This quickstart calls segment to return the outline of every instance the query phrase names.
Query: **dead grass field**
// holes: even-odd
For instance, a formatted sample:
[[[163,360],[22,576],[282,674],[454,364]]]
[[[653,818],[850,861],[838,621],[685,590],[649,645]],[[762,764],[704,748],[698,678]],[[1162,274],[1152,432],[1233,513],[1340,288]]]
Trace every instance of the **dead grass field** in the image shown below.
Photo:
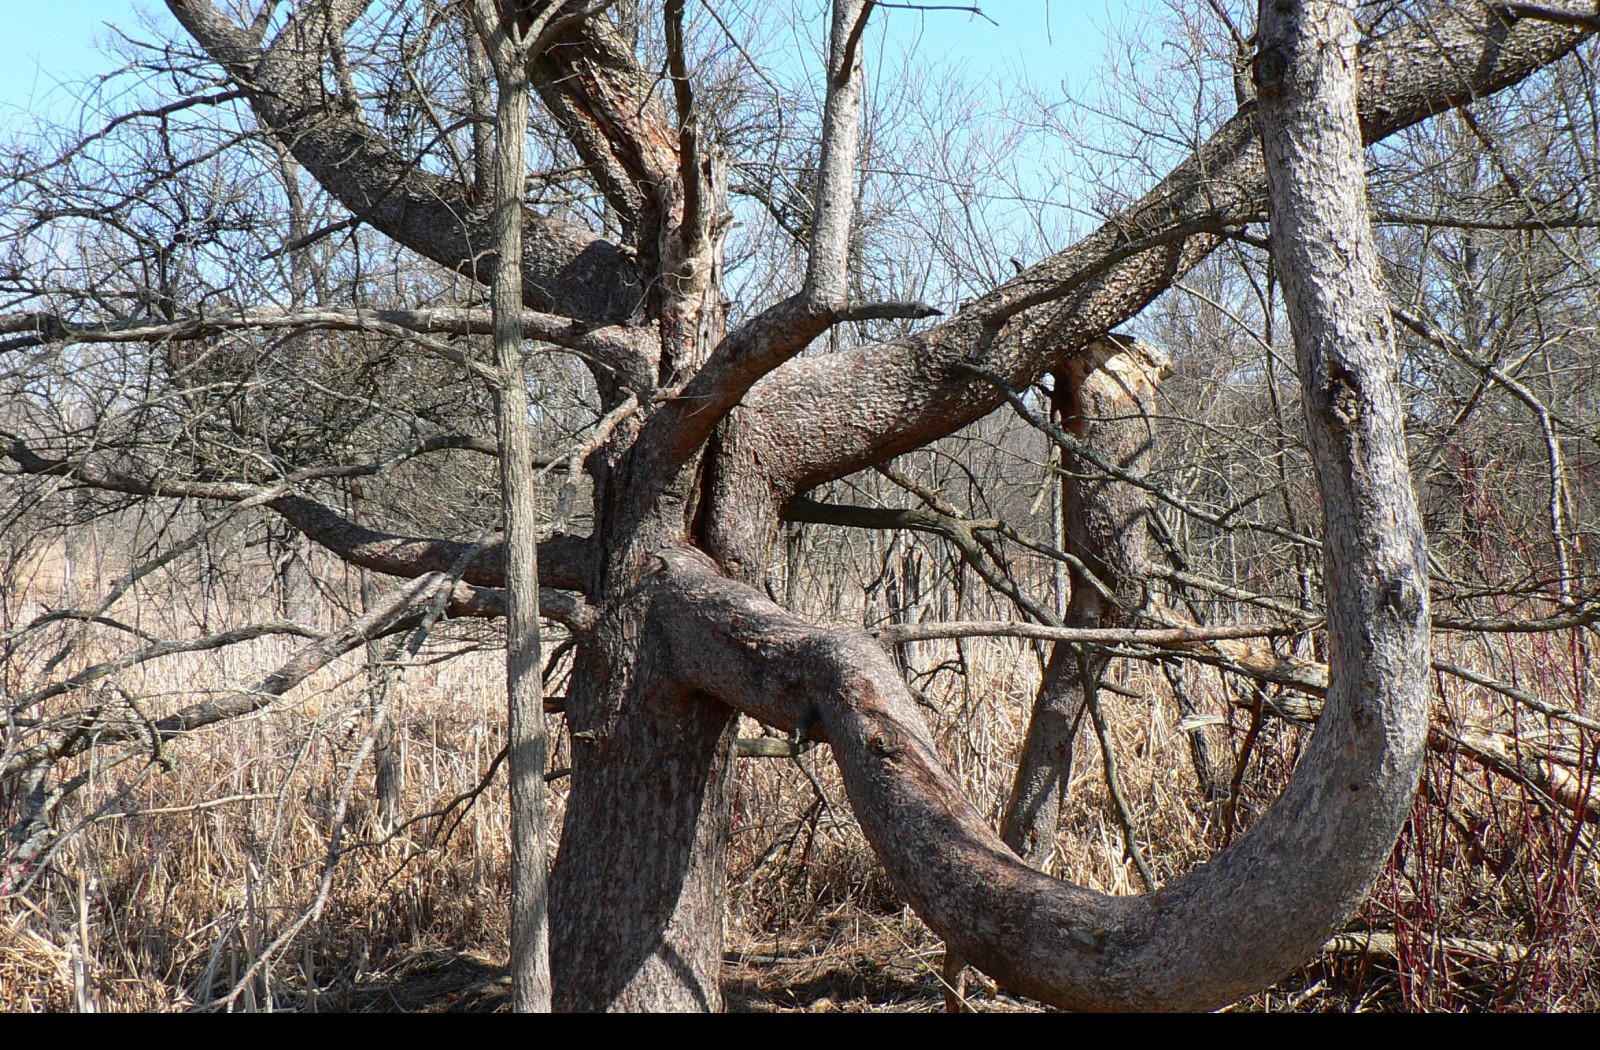
[[[502,658],[480,626],[445,627],[391,685],[405,779],[402,826],[388,833],[376,825],[370,762],[362,761],[371,729],[368,667],[359,653],[332,666],[269,709],[170,746],[170,772],[143,753],[98,773],[66,810],[75,827],[43,872],[12,873],[0,892],[0,1008],[19,1012],[93,1010],[487,1011],[504,1009],[508,837],[504,781],[487,775],[504,742]],[[1600,997],[1600,870],[1594,857],[1597,827],[1460,755],[1433,754],[1410,827],[1353,930],[1367,931],[1235,1010],[1593,1010]],[[732,856],[726,987],[730,1009],[745,1011],[943,1011],[942,944],[903,906],[855,825],[824,745],[799,758],[740,763]],[[1224,841],[1223,804],[1201,797],[1169,687],[1157,668],[1121,662],[1113,674],[1126,695],[1104,697],[1142,848],[1163,880],[1202,862]],[[1031,648],[1012,640],[923,644],[912,664],[947,668],[921,681],[946,761],[981,809],[997,820],[1039,668]],[[1048,866],[1055,873],[1113,894],[1139,892],[1091,735],[1081,744],[1062,836]],[[160,712],[261,675],[289,652],[295,640],[266,639],[230,649],[165,658],[115,676],[114,684]],[[1555,701],[1584,708],[1593,668],[1573,665],[1581,649],[1569,633],[1483,640],[1452,654]],[[1246,825],[1286,780],[1306,729],[1268,720],[1240,781],[1239,820]],[[136,600],[140,627],[196,634],[223,600],[177,577],[152,583]],[[1529,740],[1560,728],[1452,679],[1441,683],[1440,722],[1456,727],[1515,725]],[[1203,709],[1228,721],[1208,731],[1220,760],[1231,764],[1252,720],[1213,673],[1189,670],[1189,683]],[[68,598],[67,558],[34,563],[25,597],[13,594],[5,607],[13,624]],[[1039,1010],[976,978],[966,994],[975,1011]],[[115,638],[99,630],[57,675],[107,654]],[[39,670],[20,658],[1,671],[11,691]],[[323,584],[348,596],[348,581],[331,568]],[[1576,743],[1592,779],[1594,740]],[[263,596],[258,619],[276,615]]]

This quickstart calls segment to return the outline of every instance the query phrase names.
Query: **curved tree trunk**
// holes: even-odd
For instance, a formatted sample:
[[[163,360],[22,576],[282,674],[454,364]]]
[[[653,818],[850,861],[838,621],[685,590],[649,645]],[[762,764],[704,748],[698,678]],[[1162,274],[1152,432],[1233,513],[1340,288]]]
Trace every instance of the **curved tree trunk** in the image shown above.
[[[793,726],[814,706],[834,748],[855,812],[902,893],[955,950],[1013,989],[1071,1008],[1212,1008],[1271,982],[1309,957],[1359,903],[1385,861],[1411,806],[1426,738],[1428,617],[1424,543],[1407,470],[1394,349],[1366,215],[1360,140],[1354,105],[1354,22],[1346,5],[1274,3],[1263,4],[1262,114],[1274,203],[1274,242],[1300,352],[1306,408],[1324,502],[1331,665],[1327,709],[1288,788],[1250,834],[1202,868],[1143,898],[1112,898],[1050,879],[1018,860],[988,829],[942,768],[912,700],[884,651],[858,632],[828,631],[801,623],[753,591],[729,582],[689,551],[664,556],[651,618],[679,675],[766,722]]]
[[[589,323],[549,327],[550,338],[605,351],[593,373],[607,414],[633,393],[642,407],[588,461],[595,484],[594,536],[539,559],[545,585],[578,588],[590,602],[567,712],[574,740],[572,792],[551,888],[554,1003],[568,1009],[716,1009],[735,711],[831,740],[855,813],[902,894],[955,951],[1017,991],[1072,1008],[1203,1008],[1255,991],[1310,956],[1358,902],[1391,849],[1416,783],[1426,712],[1427,595],[1420,528],[1409,487],[1393,354],[1363,202],[1360,147],[1466,98],[1498,90],[1571,51],[1591,30],[1511,16],[1497,6],[1457,5],[1373,41],[1363,56],[1359,112],[1349,4],[1263,4],[1259,149],[1255,114],[1246,106],[1146,197],[1084,240],[965,305],[955,317],[890,343],[795,359],[827,326],[852,317],[926,317],[914,304],[853,305],[844,299],[853,195],[863,0],[836,0],[809,274],[804,289],[723,336],[719,247],[726,221],[724,164],[703,139],[682,49],[683,0],[666,0],[666,49],[677,126],[605,17],[566,20],[536,64],[535,89],[630,237],[625,247],[525,208],[522,303]],[[807,625],[755,591],[781,511],[803,491],[949,434],[998,407],[1001,393],[959,366],[976,362],[1016,387],[1065,367],[1098,337],[1137,312],[1262,207],[1265,163],[1272,193],[1275,250],[1290,302],[1325,513],[1331,674],[1326,711],[1286,793],[1246,837],[1201,869],[1141,898],[1111,898],[1046,877],[1017,858],[964,799],[938,760],[916,704],[882,647],[862,633]],[[444,265],[487,278],[488,218],[467,186],[432,174],[362,121],[359,100],[327,85],[323,59],[368,5],[366,0],[305,0],[269,45],[205,0],[166,0],[180,21],[247,91],[257,116],[358,219]],[[286,494],[269,505],[309,535],[314,529],[360,564],[406,576],[454,566],[462,545],[384,536],[326,521],[314,503]],[[1079,554],[1114,581],[1132,536],[1110,512]],[[474,560],[464,579],[492,586],[506,579],[504,553]]]

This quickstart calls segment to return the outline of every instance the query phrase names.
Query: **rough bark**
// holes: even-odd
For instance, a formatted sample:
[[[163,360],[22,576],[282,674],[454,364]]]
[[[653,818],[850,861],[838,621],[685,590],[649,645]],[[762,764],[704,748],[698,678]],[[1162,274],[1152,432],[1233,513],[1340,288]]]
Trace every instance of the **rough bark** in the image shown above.
[[[989,413],[1000,403],[992,386],[954,371],[956,364],[976,361],[1020,389],[1077,354],[1093,339],[1127,321],[1222,242],[1221,230],[1261,218],[1265,209],[1265,185],[1253,106],[1246,106],[1150,192],[1085,239],[1029,268],[939,326],[894,342],[790,361],[751,390],[738,417],[753,432],[745,441],[759,445],[782,499],[920,447]],[[1497,91],[1569,53],[1593,31],[1545,21],[1512,18],[1489,4],[1452,5],[1430,17],[1366,42],[1360,53],[1359,108],[1365,142],[1375,142],[1450,107]]]
[[[637,608],[609,615],[582,650],[568,698],[567,720],[573,734],[574,760],[567,814],[552,884],[552,966],[558,1010],[719,1010],[725,882],[736,719],[728,708],[663,677],[652,654],[641,650]]]
[[[1093,581],[1073,567],[1070,601],[1062,622],[1068,627],[1113,627],[1127,625],[1145,602],[1149,493],[1105,474],[1073,452],[1063,450],[1059,486],[1064,519],[1064,547],[1094,575]],[[1055,373],[1055,412],[1069,430],[1100,458],[1138,476],[1147,472],[1153,431],[1145,413],[1154,412],[1157,386],[1171,368],[1162,352],[1140,341],[1110,336],[1091,345],[1087,353]],[[1012,789],[1001,822],[1001,838],[1030,863],[1040,864],[1053,847],[1066,785],[1070,782],[1074,746],[1084,715],[1083,678],[1074,647],[1058,643],[1053,649],[1032,710]],[[1098,680],[1109,661],[1093,656],[1089,672]]]
[[[514,1011],[550,1012],[548,806],[546,781],[549,747],[544,723],[538,553],[537,484],[523,354],[522,303],[523,192],[531,90],[527,70],[526,30],[515,4],[502,13],[489,0],[479,0],[472,13],[493,67],[498,90],[495,110],[492,217],[494,248],[491,295],[494,355],[501,379],[496,401],[506,575],[506,675],[511,848],[510,957]]]
[[[1112,899],[1047,878],[1016,858],[966,803],[939,764],[914,702],[882,648],[862,634],[805,625],[744,585],[759,578],[782,511],[798,492],[945,436],[998,406],[1001,392],[955,366],[974,362],[1016,387],[1070,361],[1095,339],[1142,308],[1241,222],[1260,220],[1268,183],[1249,105],[1138,204],[1077,245],[1026,270],[946,323],[892,344],[796,359],[807,342],[852,309],[831,294],[791,296],[725,340],[721,327],[722,160],[702,137],[682,50],[682,3],[667,3],[667,37],[675,128],[617,34],[599,18],[567,24],[540,60],[539,94],[634,239],[634,258],[587,232],[527,211],[523,305],[593,322],[656,321],[656,338],[635,343],[628,374],[671,390],[591,457],[596,528],[581,554],[542,581],[570,580],[599,606],[599,624],[582,645],[567,710],[576,750],[567,822],[551,888],[556,1006],[583,1009],[716,1008],[735,709],[787,729],[822,719],[864,830],[905,896],[956,951],[1018,991],[1076,1008],[1212,1006],[1258,988],[1308,957],[1363,891],[1405,805],[1417,744],[1410,648],[1426,640],[1426,594],[1405,481],[1397,405],[1374,334],[1302,303],[1313,428],[1328,515],[1333,661],[1328,711],[1287,793],[1244,840],[1201,870],[1141,899]],[[248,90],[257,116],[357,217],[431,259],[487,279],[488,221],[468,188],[427,174],[380,139],[321,74],[324,51],[364,9],[362,0],[303,3],[267,48],[203,0],[167,0],[182,23]],[[1362,55],[1358,109],[1352,48],[1343,49],[1339,135],[1359,190],[1359,145],[1515,81],[1566,53],[1591,31],[1469,4],[1371,42]],[[280,501],[320,541],[377,570],[413,574],[462,553],[460,546],[364,533],[314,507]],[[837,3],[829,92],[854,65],[838,52],[839,28],[868,4]],[[1287,221],[1310,239],[1326,217],[1293,201]],[[473,563],[470,579],[503,581],[488,553]],[[812,244],[816,262],[837,247],[838,223]],[[1306,288],[1315,289],[1319,259],[1309,252]],[[1315,156],[1268,156],[1290,168]]]
[[[1386,860],[1410,810],[1425,747],[1429,700],[1429,593],[1425,538],[1410,478],[1394,335],[1365,193],[1365,168],[1357,104],[1356,20],[1353,3],[1328,0],[1262,0],[1255,77],[1271,205],[1272,250],[1295,343],[1308,434],[1322,502],[1329,659],[1328,700],[1307,760],[1340,746],[1351,775],[1329,778],[1325,792],[1349,791],[1353,809],[1366,809],[1366,820],[1345,851],[1343,909],[1353,911]]]
[[[257,119],[290,149],[298,161],[359,220],[431,260],[489,282],[487,248],[494,243],[488,210],[477,206],[470,186],[428,172],[366,123],[356,103],[328,87],[322,66],[329,43],[339,41],[371,0],[331,0],[299,4],[286,25],[268,46],[220,12],[210,0],[168,0],[168,9],[201,46],[245,88]],[[624,321],[635,313],[642,294],[634,266],[622,250],[578,226],[525,210],[524,299],[530,307],[590,321]]]

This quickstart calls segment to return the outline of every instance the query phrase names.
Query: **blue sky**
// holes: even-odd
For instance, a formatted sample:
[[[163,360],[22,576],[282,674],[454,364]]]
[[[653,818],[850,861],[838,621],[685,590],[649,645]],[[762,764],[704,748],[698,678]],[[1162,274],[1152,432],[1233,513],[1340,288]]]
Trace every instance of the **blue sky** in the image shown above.
[[[1114,3],[1109,0],[1001,0],[978,5],[993,22],[958,11],[922,11],[883,9],[877,17],[886,20],[892,36],[912,43],[932,60],[960,61],[972,71],[990,73],[1000,80],[1028,79],[1040,86],[1053,85],[1065,77],[1072,80],[1089,79],[1106,51],[1105,31],[1113,22],[1155,5],[1148,0],[1132,3]]]
[[[170,24],[164,5],[148,0],[0,0],[0,105],[13,117],[16,110],[37,114],[70,104],[69,90],[61,86],[113,69],[113,63],[94,46],[109,35],[105,22],[117,23],[137,35],[142,35],[140,11],[157,13]]]
[[[893,36],[912,44],[932,61],[962,62],[971,73],[990,74],[999,82],[1025,78],[1042,87],[1054,86],[1064,79],[1089,84],[1106,50],[1104,30],[1116,20],[1137,17],[1140,10],[1156,6],[1151,2],[1125,4],[1102,0],[990,0],[979,5],[998,25],[962,12],[887,9],[880,12]],[[108,36],[108,21],[143,37],[141,12],[170,27],[172,20],[158,0],[0,0],[0,104],[15,118],[17,110],[41,116],[70,103],[71,84],[111,68],[112,63],[94,47]]]

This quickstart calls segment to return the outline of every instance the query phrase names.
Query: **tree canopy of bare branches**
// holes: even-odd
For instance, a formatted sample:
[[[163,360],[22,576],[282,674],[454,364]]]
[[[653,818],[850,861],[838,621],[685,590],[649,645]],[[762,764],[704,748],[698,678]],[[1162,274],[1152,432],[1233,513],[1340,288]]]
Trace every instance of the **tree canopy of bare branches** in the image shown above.
[[[141,52],[159,98],[86,136],[43,138],[6,157],[0,427],[9,558],[21,565],[33,539],[115,521],[129,553],[105,592],[5,624],[3,779],[14,816],[3,879],[17,884],[50,859],[62,803],[108,763],[153,763],[204,728],[269,708],[317,671],[383,638],[419,639],[447,620],[507,620],[519,1009],[718,1010],[739,720],[829,747],[856,819],[898,892],[951,951],[1013,992],[1072,1009],[1212,1009],[1263,988],[1313,955],[1360,904],[1402,834],[1427,753],[1459,751],[1591,823],[1592,736],[1573,762],[1534,758],[1431,721],[1436,675],[1454,675],[1578,734],[1595,732],[1592,713],[1466,665],[1449,639],[1568,631],[1584,654],[1594,620],[1589,470],[1600,433],[1592,397],[1596,144],[1592,9],[1574,4],[1264,2],[1249,36],[1219,3],[1192,17],[1198,115],[1127,150],[1138,192],[1106,191],[1092,226],[1067,234],[1035,209],[1035,234],[997,269],[953,157],[974,144],[895,112],[877,29],[907,5],[831,0],[826,18],[708,3],[165,0],[184,37]],[[965,797],[928,731],[915,647],[1009,634],[1036,644],[1041,676],[1009,801],[993,821]],[[1119,659],[1164,667],[1205,796],[1227,804],[1227,848],[1188,872],[1150,864],[1120,782],[1103,696]],[[152,636],[122,612],[152,581],[249,536],[303,575],[280,618],[177,639]],[[1144,895],[1111,896],[1044,873],[1080,732],[1092,733]],[[271,677],[227,695],[156,710],[112,684],[131,665],[273,636],[304,642]],[[890,624],[822,620],[799,604],[805,544],[903,534],[868,588],[898,589]],[[1236,801],[1254,741],[1271,716],[1315,726],[1281,798],[1235,838]],[[1190,667],[1214,668],[1251,696],[1251,734],[1231,771],[1182,685]],[[574,660],[559,706],[571,763],[553,868],[545,851],[548,639]],[[360,608],[328,611],[314,559],[370,573]],[[782,64],[765,36],[778,24],[815,42],[814,68]],[[1061,150],[1093,155],[1042,102],[1030,122]],[[1496,472],[1524,473],[1536,498],[1493,500]],[[930,589],[954,589],[954,612],[928,616]],[[960,125],[937,98],[916,112]]]

